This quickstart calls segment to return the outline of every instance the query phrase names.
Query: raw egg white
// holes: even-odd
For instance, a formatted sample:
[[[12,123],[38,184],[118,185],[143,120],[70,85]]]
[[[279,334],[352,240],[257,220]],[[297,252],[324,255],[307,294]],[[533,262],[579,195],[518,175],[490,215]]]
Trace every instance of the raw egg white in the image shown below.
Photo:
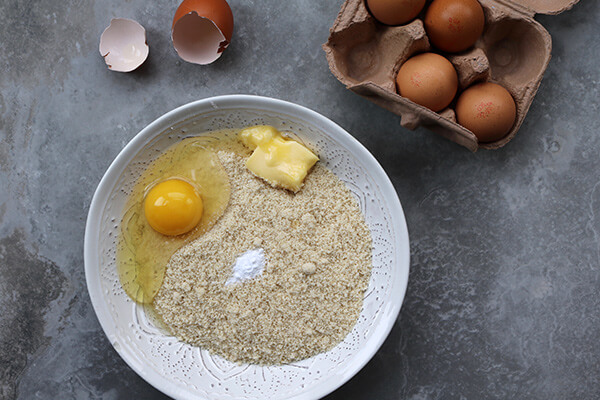
[[[126,211],[122,221],[117,250],[117,267],[122,287],[131,298],[140,303],[151,303],[162,284],[166,265],[174,252],[210,229],[226,209],[230,195],[230,186],[228,177],[214,152],[209,149],[211,144],[210,138],[199,137],[185,139],[171,147],[152,163],[139,178],[125,206]]]

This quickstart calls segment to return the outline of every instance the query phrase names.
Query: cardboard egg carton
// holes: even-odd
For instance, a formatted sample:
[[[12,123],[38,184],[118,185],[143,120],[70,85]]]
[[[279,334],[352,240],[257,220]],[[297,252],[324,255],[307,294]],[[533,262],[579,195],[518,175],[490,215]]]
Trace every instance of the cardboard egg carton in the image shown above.
[[[417,19],[403,26],[388,26],[379,22],[369,13],[364,0],[346,0],[330,30],[329,40],[323,46],[331,71],[347,88],[380,106],[402,116],[401,125],[412,130],[419,126],[423,126],[473,151],[480,148],[495,149],[502,147],[514,137],[522,123],[534,98],[551,57],[551,37],[545,28],[533,18],[536,13],[557,14],[570,8],[580,0],[524,0],[517,3],[507,0],[479,0],[485,15],[485,30],[473,48],[461,53],[453,54],[439,52],[430,45],[423,23],[423,18],[430,1],[425,7]],[[480,144],[474,134],[456,122],[454,106],[460,92],[472,84],[480,81],[490,81],[500,84],[510,92],[516,102],[517,114],[515,124],[508,134],[497,141]],[[437,52],[447,57],[456,68],[459,79],[458,94],[448,108],[436,113],[399,95],[396,90],[395,78],[402,64],[413,55],[429,51]]]

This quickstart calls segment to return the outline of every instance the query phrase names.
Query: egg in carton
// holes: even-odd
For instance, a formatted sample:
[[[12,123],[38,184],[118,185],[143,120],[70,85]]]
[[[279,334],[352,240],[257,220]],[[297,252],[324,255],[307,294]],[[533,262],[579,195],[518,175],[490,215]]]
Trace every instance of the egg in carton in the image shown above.
[[[480,148],[495,149],[502,147],[513,138],[521,126],[540,84],[551,57],[551,37],[545,28],[533,18],[536,13],[557,14],[571,8],[579,0],[524,0],[518,3],[507,0],[478,0],[485,14],[485,30],[472,48],[459,53],[442,53],[431,46],[423,21],[429,2],[412,22],[398,26],[385,25],[375,19],[368,10],[364,0],[346,0],[341,9],[331,29],[329,39],[323,46],[331,71],[347,88],[380,106],[402,116],[401,125],[412,130],[419,126],[423,126],[473,151]],[[401,66],[412,56],[429,51],[436,52],[446,56],[455,68],[458,76],[458,93],[453,102],[445,109],[435,112],[397,94],[396,77]],[[516,118],[509,132],[501,138],[492,142],[479,142],[475,134],[457,123],[455,105],[461,91],[478,82],[497,82],[511,93],[516,105]]]

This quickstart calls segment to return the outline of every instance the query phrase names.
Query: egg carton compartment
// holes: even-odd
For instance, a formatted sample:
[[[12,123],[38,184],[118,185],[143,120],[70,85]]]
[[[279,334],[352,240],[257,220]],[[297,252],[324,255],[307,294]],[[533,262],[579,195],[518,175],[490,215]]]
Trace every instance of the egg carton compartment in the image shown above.
[[[422,126],[473,151],[480,148],[495,149],[502,147],[512,139],[520,128],[534,98],[551,57],[551,38],[546,29],[533,18],[536,13],[557,14],[572,7],[579,0],[528,0],[515,3],[505,0],[479,0],[485,14],[485,30],[472,48],[457,54],[444,53],[432,47],[426,33],[423,22],[423,16],[430,2],[426,4],[418,17],[408,24],[397,26],[385,25],[376,20],[368,10],[364,0],[346,0],[332,26],[328,40],[323,46],[331,71],[337,79],[349,89],[378,105],[402,117],[401,125],[411,130]],[[481,143],[474,134],[457,123],[454,108],[456,100],[461,91],[475,83],[487,81],[497,83],[508,89],[515,101],[517,113],[515,122],[509,133],[497,141]],[[436,113],[397,94],[395,78],[404,61],[415,55],[430,51],[446,56],[456,68],[460,89],[449,107]]]

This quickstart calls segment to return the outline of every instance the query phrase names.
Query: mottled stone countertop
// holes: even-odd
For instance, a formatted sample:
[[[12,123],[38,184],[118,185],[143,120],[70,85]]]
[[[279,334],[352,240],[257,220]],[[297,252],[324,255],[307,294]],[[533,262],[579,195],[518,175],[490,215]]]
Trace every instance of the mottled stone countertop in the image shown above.
[[[526,121],[513,141],[501,150],[472,152],[420,128],[413,133],[400,127],[400,118],[347,91],[330,73],[321,47],[343,1],[229,0],[237,18],[233,43],[219,61],[203,68],[180,61],[172,47],[168,30],[177,1],[55,0],[41,1],[3,0],[0,5],[0,269],[0,399],[162,399],[166,397],[140,378],[122,361],[105,336],[95,316],[85,284],[83,260],[84,225],[93,192],[111,161],[131,138],[151,121],[179,105],[215,94],[246,93],[282,98],[316,110],[347,129],[375,155],[392,179],[404,208],[411,238],[411,269],[408,290],[398,321],[382,348],[361,372],[326,399],[600,399],[600,5],[596,0],[583,0],[571,10],[556,16],[536,16],[553,36],[553,58]],[[115,16],[135,18],[147,28],[151,56],[138,72],[123,74],[108,71],[97,50],[100,33]]]

